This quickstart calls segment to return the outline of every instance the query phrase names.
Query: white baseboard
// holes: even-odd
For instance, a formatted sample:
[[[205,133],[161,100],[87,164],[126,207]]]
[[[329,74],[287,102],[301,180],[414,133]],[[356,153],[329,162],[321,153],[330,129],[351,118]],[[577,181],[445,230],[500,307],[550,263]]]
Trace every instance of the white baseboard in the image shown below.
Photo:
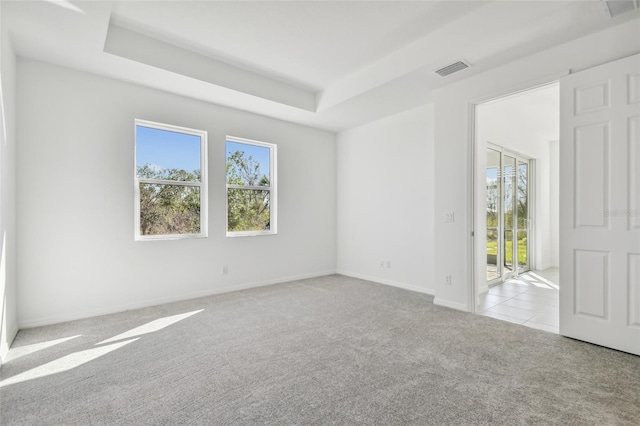
[[[343,270],[339,270],[335,273],[342,275],[360,279],[377,283],[391,286],[421,293],[429,295],[434,297],[435,293],[434,290],[430,288],[426,288],[410,284],[389,280],[377,277],[373,277],[361,274]]]
[[[539,262],[541,263],[537,263],[530,269],[533,270],[543,270],[547,269],[552,266],[551,265],[549,262],[543,262],[545,263]]]
[[[462,311],[467,312],[469,312],[468,306],[466,304],[462,304],[457,302],[453,302],[436,297],[435,299],[434,297],[434,304],[437,305]]]
[[[181,294],[173,296],[143,300],[130,303],[83,311],[62,314],[39,318],[23,319],[19,321],[18,329],[23,329],[55,324],[65,322],[99,316],[170,303],[176,302],[230,292],[282,283],[336,274],[336,270],[330,270],[304,274],[257,282],[248,283],[237,285]]]
[[[480,299],[482,295],[486,294],[489,290],[489,286],[485,283],[485,284],[480,285],[478,289],[478,293],[476,295],[476,306],[480,303]]]

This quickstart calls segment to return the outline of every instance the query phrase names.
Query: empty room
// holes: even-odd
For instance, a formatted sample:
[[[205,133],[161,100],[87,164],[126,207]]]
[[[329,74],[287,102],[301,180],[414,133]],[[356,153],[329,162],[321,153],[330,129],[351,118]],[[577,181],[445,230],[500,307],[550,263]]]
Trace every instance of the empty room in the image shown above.
[[[636,425],[640,416],[640,1],[131,1],[18,0],[0,2],[0,422],[5,425],[483,424]]]

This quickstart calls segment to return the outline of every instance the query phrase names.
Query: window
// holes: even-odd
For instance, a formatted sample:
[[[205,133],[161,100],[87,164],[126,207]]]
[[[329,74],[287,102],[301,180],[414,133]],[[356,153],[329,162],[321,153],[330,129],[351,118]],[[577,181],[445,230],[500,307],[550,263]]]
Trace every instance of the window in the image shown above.
[[[276,234],[276,145],[267,143],[232,137],[227,137],[226,144],[227,236],[244,236]]]
[[[150,240],[207,237],[207,132],[140,120],[135,120],[135,224],[135,240]]]

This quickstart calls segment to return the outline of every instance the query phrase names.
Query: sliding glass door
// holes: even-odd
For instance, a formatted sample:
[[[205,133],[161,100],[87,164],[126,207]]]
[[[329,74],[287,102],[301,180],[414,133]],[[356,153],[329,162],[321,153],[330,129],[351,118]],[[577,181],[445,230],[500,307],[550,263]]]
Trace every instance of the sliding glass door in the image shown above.
[[[486,180],[487,184],[486,199],[486,228],[487,280],[490,284],[501,282],[515,275],[529,270],[530,246],[529,230],[530,218],[530,160],[522,156],[508,152],[501,148],[492,145],[487,150]]]
[[[500,235],[499,221],[501,214],[502,175],[501,160],[501,152],[493,149],[488,149],[487,154],[486,177],[487,186],[486,197],[486,245],[487,267],[487,281],[494,281],[501,278],[501,269],[498,265],[498,259],[501,259],[501,255],[499,241],[501,240]]]
[[[515,234],[517,246],[515,253],[517,261],[518,272],[524,272],[529,270],[529,226],[531,222],[529,216],[529,165],[530,161],[519,158],[517,162],[516,187],[516,232]]]
[[[516,158],[503,154],[503,181],[504,190],[502,196],[504,201],[503,218],[503,243],[504,247],[502,259],[504,275],[510,275],[514,271],[513,252],[514,228],[514,218],[515,214],[514,209],[514,182]]]

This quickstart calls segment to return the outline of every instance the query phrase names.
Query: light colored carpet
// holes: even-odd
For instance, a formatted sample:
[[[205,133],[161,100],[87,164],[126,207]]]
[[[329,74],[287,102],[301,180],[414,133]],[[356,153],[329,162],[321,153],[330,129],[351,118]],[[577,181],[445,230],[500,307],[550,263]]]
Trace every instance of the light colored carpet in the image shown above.
[[[337,275],[237,292],[29,330],[20,331],[0,376],[0,424],[63,425],[118,424],[144,425],[311,424],[556,424],[637,425],[640,418],[640,357],[611,350],[510,323],[435,306],[429,296]]]

